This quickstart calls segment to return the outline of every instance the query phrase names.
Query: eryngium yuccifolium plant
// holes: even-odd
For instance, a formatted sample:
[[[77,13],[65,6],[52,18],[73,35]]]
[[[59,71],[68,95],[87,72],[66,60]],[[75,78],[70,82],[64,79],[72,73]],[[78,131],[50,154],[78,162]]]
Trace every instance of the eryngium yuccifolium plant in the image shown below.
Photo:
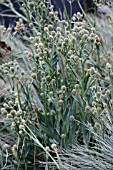
[[[40,125],[41,133],[46,135],[45,143],[53,139],[62,145],[66,146],[69,144],[74,142],[75,134],[81,140],[86,143],[90,143],[90,135],[84,126],[76,122],[78,121],[86,123],[89,122],[95,126],[95,120],[100,117],[112,108],[110,106],[110,101],[112,94],[111,86],[112,78],[112,64],[110,60],[101,61],[100,51],[101,49],[101,41],[99,37],[95,32],[95,28],[89,26],[79,13],[73,17],[77,17],[77,20],[72,21],[71,26],[72,24],[71,30],[68,22],[64,20],[60,21],[56,13],[53,12],[51,8],[49,12],[46,8],[46,13],[43,12],[42,4],[45,10],[46,3],[41,2],[37,3],[35,2],[32,6],[23,2],[23,6],[26,17],[28,17],[26,11],[28,9],[32,9],[28,11],[30,18],[28,18],[29,26],[29,39],[26,38],[29,43],[28,45],[31,50],[30,54],[26,53],[26,55],[31,57],[30,63],[32,67],[28,67],[30,74],[25,72],[22,67],[18,72],[19,66],[18,62],[16,65],[12,61],[12,66],[7,66],[7,62],[1,66],[1,71],[4,75],[4,80],[6,76],[9,80],[12,90],[18,92],[18,99],[20,108],[23,109],[21,103],[25,103],[25,108],[31,110],[35,109],[35,113],[39,119]],[[16,31],[21,34],[21,26],[22,20],[16,23]],[[38,19],[36,13],[40,13],[39,18]],[[46,14],[46,20],[44,19]],[[24,31],[23,33],[25,37]]]
[[[45,152],[44,146],[49,146],[54,143],[67,148],[68,145],[73,144],[75,140],[79,143],[83,143],[88,145],[95,140],[91,134],[93,131],[102,137],[107,128],[104,125],[102,120],[112,115],[113,95],[112,87],[113,79],[113,66],[112,53],[108,52],[102,53],[102,48],[101,44],[102,42],[94,27],[85,20],[80,13],[75,14],[72,20],[68,22],[64,20],[58,20],[57,12],[53,12],[53,9],[51,5],[41,1],[34,1],[34,3],[27,3],[23,1],[22,9],[26,15],[16,23],[14,35],[18,34],[22,39],[22,43],[26,45],[26,52],[23,48],[23,53],[14,56],[7,61],[1,64],[0,69],[1,78],[9,85],[8,94],[5,98],[5,102],[1,105],[1,115],[11,121],[9,125],[15,136],[19,140],[15,140],[15,142],[11,143],[12,153],[14,160],[13,164],[17,167],[20,166],[18,162],[23,161],[22,167],[28,160],[29,164],[35,164],[39,157],[39,153]],[[25,20],[27,26],[21,25]],[[37,147],[41,141],[41,149]],[[86,126],[90,127],[90,131]],[[16,50],[14,47],[13,52]]]

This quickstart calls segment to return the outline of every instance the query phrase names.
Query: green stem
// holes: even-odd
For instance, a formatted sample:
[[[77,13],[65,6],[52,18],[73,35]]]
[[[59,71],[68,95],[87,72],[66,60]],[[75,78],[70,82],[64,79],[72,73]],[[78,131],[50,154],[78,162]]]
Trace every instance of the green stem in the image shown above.
[[[21,108],[21,102],[20,97],[20,93],[18,85],[18,79],[16,83],[17,92],[18,96],[17,95],[19,103],[18,106],[20,110]]]
[[[98,62],[98,66],[100,66],[100,52],[99,48],[100,50],[99,46],[97,46],[97,50]]]
[[[72,2],[70,2],[70,18],[72,18]]]
[[[29,132],[27,132],[24,128],[24,132],[37,144],[38,144],[38,146],[44,150],[47,155],[48,153],[48,155],[57,167],[58,169],[59,170],[60,170],[60,168],[57,162],[56,161],[51,155],[40,142],[38,139],[27,125],[25,124],[26,127]]]
[[[82,12],[88,23],[91,28],[93,27],[88,18],[86,14],[81,5],[79,0],[77,0],[77,2]]]
[[[85,85],[85,73],[84,66],[84,62],[82,62],[82,95],[84,99],[84,97]]]
[[[19,17],[23,19],[25,21],[27,21],[27,18],[22,15],[15,10],[12,2],[10,1],[8,1],[9,4],[5,3],[3,4],[4,6],[9,7],[10,4],[10,8],[18,17]]]
[[[62,0],[63,8],[64,8],[64,12],[66,19],[67,23],[68,21],[68,27],[70,31],[71,28],[71,21],[68,15],[66,7],[65,2],[66,1]],[[71,10],[71,9],[70,8],[70,10]]]

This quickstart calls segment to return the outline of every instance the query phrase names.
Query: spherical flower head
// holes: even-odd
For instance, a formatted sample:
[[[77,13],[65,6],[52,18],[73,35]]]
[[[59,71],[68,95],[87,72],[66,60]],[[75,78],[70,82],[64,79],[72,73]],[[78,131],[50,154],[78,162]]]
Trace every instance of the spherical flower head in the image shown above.
[[[93,128],[90,122],[89,124],[88,122],[87,126],[90,131],[93,132]]]
[[[2,147],[3,150],[9,149],[11,147],[7,144],[4,144]]]
[[[21,121],[24,125],[26,122],[23,118]]]
[[[92,32],[95,32],[95,28],[93,26],[91,29]]]
[[[11,122],[13,123],[10,125],[15,127],[16,125],[16,123],[15,122]]]
[[[31,75],[33,79],[36,79],[37,76],[36,73],[32,73]]]
[[[51,110],[50,115],[55,115],[56,111],[55,113],[55,110]]]
[[[59,101],[60,106],[61,105],[63,104],[63,100],[61,98]]]
[[[15,129],[15,125],[16,126],[15,122],[12,122],[11,127],[12,130]]]
[[[96,38],[96,44],[98,47],[101,43],[100,39],[98,38]]]
[[[107,69],[111,69],[112,67],[110,63],[106,63],[106,67]]]
[[[71,41],[73,44],[76,43],[76,39],[73,35],[73,37],[71,37]]]
[[[97,98],[100,98],[101,94],[102,93],[98,91],[96,94]]]
[[[48,15],[53,17],[54,16],[54,12],[52,11],[51,11],[48,13],[50,14]]]
[[[50,105],[52,103],[52,99],[50,98],[48,98],[47,103],[48,101],[48,105]]]
[[[111,95],[109,94],[111,93],[109,89],[105,92],[106,97],[107,96]]]
[[[64,84],[61,88],[61,89],[64,93],[66,90],[66,86]]]
[[[12,115],[11,114],[7,114],[7,118],[12,118]]]
[[[60,41],[57,43],[57,47],[62,47],[62,41]]]
[[[61,21],[64,26],[67,26],[67,22],[64,20]]]
[[[76,84],[75,87],[76,90],[79,90],[80,86],[79,84]]]
[[[70,121],[73,121],[74,120],[74,116],[72,114],[70,117]]]
[[[63,139],[67,136],[65,134],[61,134],[61,138]]]
[[[23,133],[23,131],[21,130],[19,130],[19,134],[22,135]]]
[[[29,39],[31,43],[32,42],[34,41],[34,37],[30,37]]]
[[[70,58],[71,59],[75,61],[77,61],[79,59],[77,55],[71,55]]]
[[[20,110],[16,112],[16,116],[19,117],[22,115],[22,111]]]
[[[90,106],[88,105],[86,105],[85,110],[87,112],[91,111],[90,110]]]
[[[22,24],[23,23],[23,19],[21,18],[19,18],[19,22]]]
[[[33,23],[29,23],[29,27],[32,28],[33,28]]]
[[[16,27],[15,27],[18,31],[21,27],[21,24],[18,20],[16,23]]]
[[[47,34],[49,31],[49,30],[47,26],[45,28],[44,26],[44,30]]]
[[[83,41],[87,40],[88,38],[88,34],[85,34],[81,37]]]
[[[107,54],[108,59],[111,55],[111,52],[109,50],[107,53]]]
[[[24,125],[20,124],[22,125],[19,125],[19,129],[21,130],[25,128]]]
[[[107,108],[107,104],[105,103],[103,103],[103,107],[106,108]]]
[[[3,115],[7,115],[8,113],[6,109],[5,108],[1,108],[1,112]]]
[[[6,70],[4,70],[4,74],[7,75],[8,75],[9,72]]]
[[[33,8],[35,4],[32,0],[30,3],[29,1],[29,5],[32,9]]]
[[[62,51],[62,48],[61,47],[57,47],[57,51],[60,52]]]
[[[51,24],[49,24],[48,27],[49,30],[52,30],[53,29],[53,25]]]
[[[79,12],[77,12],[77,16],[79,16],[80,18],[81,14],[80,12]]]
[[[94,126],[94,130],[97,132],[99,132],[101,129],[101,124],[96,122]]]
[[[49,146],[46,146],[46,151],[48,151],[49,153],[50,149]]]
[[[46,82],[50,83],[51,79],[52,78],[48,75],[46,78]]]
[[[54,142],[51,146],[52,149],[55,150],[57,149],[57,146]]]
[[[61,27],[57,27],[56,30],[56,31],[61,32],[62,28],[61,30]]]
[[[69,43],[69,39],[67,37],[66,39],[65,37],[64,42],[68,44]]]
[[[40,42],[38,45],[39,48],[43,48],[44,46],[44,44]]]
[[[10,100],[8,103],[9,106],[13,106],[14,104],[14,102]]]
[[[21,71],[21,75],[24,76],[25,74],[25,72],[23,71]]]
[[[54,30],[52,32],[51,30],[51,34],[54,38],[56,34],[56,32]]]
[[[75,96],[77,92],[76,89],[73,89],[72,92]]]
[[[72,18],[73,21],[76,21],[76,17],[74,15]]]
[[[3,104],[3,105],[5,109],[9,108],[8,104],[6,103]],[[2,108],[1,107],[1,109],[2,109]]]
[[[94,100],[92,103],[92,106],[96,106],[97,104]]]
[[[102,108],[98,106],[97,108],[97,112],[100,113],[101,109]]]
[[[15,114],[16,116],[16,110],[11,110],[10,114],[14,116]]]
[[[15,70],[14,67],[10,67],[10,70],[13,74]]]

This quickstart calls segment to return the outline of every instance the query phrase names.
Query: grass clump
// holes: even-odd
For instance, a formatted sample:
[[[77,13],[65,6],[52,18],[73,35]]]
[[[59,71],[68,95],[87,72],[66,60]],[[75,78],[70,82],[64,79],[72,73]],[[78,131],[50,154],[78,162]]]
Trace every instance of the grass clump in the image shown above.
[[[61,155],[61,159],[63,166],[64,169],[73,169],[71,170],[81,169],[85,170],[88,169],[92,169],[96,170],[107,169],[111,170],[113,167],[112,156],[113,158],[113,152],[112,148],[113,144],[112,127],[112,121],[110,118],[111,123],[106,119],[103,123],[105,126],[107,130],[104,133],[104,137],[100,136],[94,131],[92,131],[92,134],[95,139],[95,143],[91,143],[94,145],[92,147],[79,145],[74,145],[69,149],[65,150]]]

